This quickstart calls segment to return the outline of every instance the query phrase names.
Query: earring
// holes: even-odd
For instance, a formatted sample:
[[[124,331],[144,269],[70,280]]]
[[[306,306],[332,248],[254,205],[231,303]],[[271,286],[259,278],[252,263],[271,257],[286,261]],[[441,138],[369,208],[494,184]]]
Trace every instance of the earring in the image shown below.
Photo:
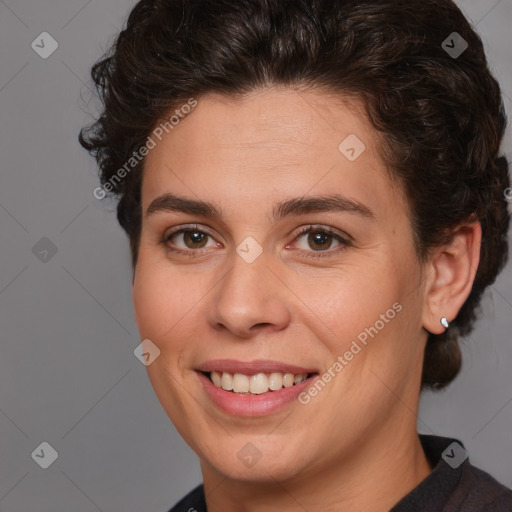
[[[450,327],[449,326],[449,323],[446,318],[447,317],[442,317],[441,320],[440,319],[442,325],[446,328]]]

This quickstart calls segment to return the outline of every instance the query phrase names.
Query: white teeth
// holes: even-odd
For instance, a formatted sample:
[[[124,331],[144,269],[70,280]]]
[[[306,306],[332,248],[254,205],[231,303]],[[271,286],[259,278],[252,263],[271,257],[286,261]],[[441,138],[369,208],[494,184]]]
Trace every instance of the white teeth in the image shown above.
[[[214,371],[210,374],[212,382],[218,387],[221,387],[221,374],[218,372]]]
[[[269,379],[269,389],[274,391],[277,390],[281,389],[283,384],[283,374],[281,373],[271,373]]]
[[[307,379],[307,374],[298,374],[274,372],[270,374],[260,373],[250,376],[238,373],[233,374],[226,372],[211,371],[210,377],[214,385],[228,391],[232,391],[238,393],[262,394],[271,391],[278,391],[284,387],[287,388],[302,382]]]
[[[268,379],[266,375],[262,373],[254,375],[250,378],[249,385],[249,391],[254,394],[261,394],[267,392],[269,387],[268,383]]]
[[[308,376],[305,374],[298,374],[294,376],[294,384],[297,384],[303,381]]]
[[[294,382],[294,375],[290,373],[288,373],[284,375],[283,379],[283,383],[284,387],[289,387],[293,386]]]
[[[233,375],[226,372],[222,372],[221,382],[221,388],[227,391],[233,390]]]
[[[233,375],[233,386],[232,388],[234,392],[249,392],[249,378],[245,375],[237,373]]]

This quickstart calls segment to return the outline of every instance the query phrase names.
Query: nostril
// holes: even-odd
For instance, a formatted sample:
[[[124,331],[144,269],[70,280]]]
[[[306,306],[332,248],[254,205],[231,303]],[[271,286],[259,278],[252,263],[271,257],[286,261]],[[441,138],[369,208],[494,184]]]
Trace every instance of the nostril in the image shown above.
[[[254,325],[253,328],[259,327],[261,326],[265,327],[266,326],[271,325],[271,324],[267,322],[262,322],[264,323],[259,323]]]

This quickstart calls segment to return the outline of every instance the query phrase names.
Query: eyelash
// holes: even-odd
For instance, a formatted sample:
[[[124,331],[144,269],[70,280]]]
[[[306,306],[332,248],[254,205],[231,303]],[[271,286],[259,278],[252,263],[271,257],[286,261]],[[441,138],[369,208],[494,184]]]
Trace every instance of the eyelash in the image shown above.
[[[331,236],[341,244],[337,249],[330,249],[323,251],[305,251],[304,256],[310,258],[325,258],[341,252],[347,247],[351,245],[349,241],[338,234],[330,227],[324,227],[316,225],[310,225],[302,228],[292,242],[295,242],[305,235],[313,232],[327,234]]]
[[[294,239],[293,242],[295,242],[303,236],[312,232],[316,232],[330,235],[342,245],[336,249],[332,249],[321,251],[300,251],[307,253],[303,255],[308,258],[325,258],[341,252],[347,247],[352,245],[349,241],[338,234],[330,227],[324,227],[316,225],[304,226]],[[160,243],[165,246],[171,251],[178,254],[190,257],[197,257],[197,253],[201,253],[204,251],[200,249],[188,249],[190,250],[176,249],[169,245],[169,241],[175,236],[188,231],[196,231],[213,238],[211,234],[201,229],[196,225],[193,225],[180,228],[164,236]]]

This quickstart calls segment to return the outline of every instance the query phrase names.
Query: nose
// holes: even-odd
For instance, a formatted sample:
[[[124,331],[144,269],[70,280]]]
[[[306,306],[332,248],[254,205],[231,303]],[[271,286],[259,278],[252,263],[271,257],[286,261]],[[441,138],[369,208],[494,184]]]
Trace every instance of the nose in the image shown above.
[[[240,338],[250,338],[263,331],[274,332],[284,329],[290,322],[291,315],[289,308],[290,301],[285,299],[290,292],[277,275],[276,269],[271,271],[269,258],[263,253],[253,263],[248,263],[235,252],[230,261],[230,268],[212,292],[211,305],[208,311],[210,325],[217,330],[224,330]]]

